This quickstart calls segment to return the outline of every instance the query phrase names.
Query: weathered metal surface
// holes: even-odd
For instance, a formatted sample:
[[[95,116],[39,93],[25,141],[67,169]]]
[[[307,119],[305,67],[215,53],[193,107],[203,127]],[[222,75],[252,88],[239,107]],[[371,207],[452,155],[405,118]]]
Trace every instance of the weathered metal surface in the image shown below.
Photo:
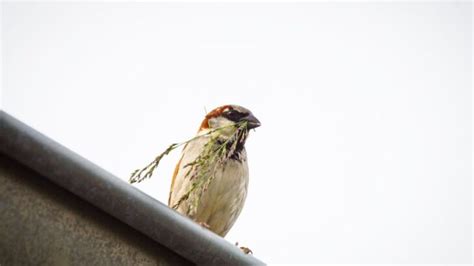
[[[263,263],[251,255],[245,255],[237,248],[220,237],[198,225],[186,217],[182,216],[165,205],[140,191],[64,147],[0,110],[0,152],[34,170],[49,180],[118,219],[181,256],[194,263],[202,265],[257,265]]]
[[[191,265],[188,261],[128,226],[54,184],[18,163],[0,154],[0,265]]]

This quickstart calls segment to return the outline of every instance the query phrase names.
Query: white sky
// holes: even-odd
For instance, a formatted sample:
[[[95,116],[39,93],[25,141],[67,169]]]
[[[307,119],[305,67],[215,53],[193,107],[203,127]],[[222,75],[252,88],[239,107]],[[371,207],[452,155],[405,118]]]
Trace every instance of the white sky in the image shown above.
[[[406,3],[392,4],[370,3],[239,4],[95,3],[66,4],[54,3],[3,3],[2,18],[3,109],[123,179],[127,179],[132,170],[145,165],[170,144],[194,136],[206,110],[228,102],[250,108],[263,124],[247,141],[251,180],[245,209],[226,239],[251,247],[258,258],[270,263],[470,263],[472,258],[472,183],[471,138],[472,8],[470,3]],[[156,176],[138,187],[163,202],[167,200],[170,178],[180,152],[176,152],[162,161]]]

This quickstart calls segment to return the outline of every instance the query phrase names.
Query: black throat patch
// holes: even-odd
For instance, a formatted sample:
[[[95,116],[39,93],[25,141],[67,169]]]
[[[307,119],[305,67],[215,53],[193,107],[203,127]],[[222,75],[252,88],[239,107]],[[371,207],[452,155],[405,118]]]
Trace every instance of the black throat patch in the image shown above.
[[[226,144],[226,148],[229,152],[229,154],[227,154],[227,158],[231,159],[232,160],[242,161],[242,159],[241,154],[245,147],[245,143],[248,136],[248,130],[244,129],[243,129],[235,135],[235,137],[227,142]],[[223,140],[219,140],[217,141],[218,145],[222,145],[227,141]]]

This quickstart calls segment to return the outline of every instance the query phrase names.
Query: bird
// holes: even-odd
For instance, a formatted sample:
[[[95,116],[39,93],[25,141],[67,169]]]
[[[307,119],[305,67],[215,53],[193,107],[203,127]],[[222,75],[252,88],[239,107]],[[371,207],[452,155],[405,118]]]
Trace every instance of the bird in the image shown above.
[[[249,130],[257,128],[261,125],[260,121],[254,116],[250,110],[238,105],[229,104],[220,106],[207,113],[201,123],[195,139],[184,146],[181,157],[176,166],[173,174],[169,196],[168,206],[186,216],[220,236],[224,238],[234,224],[242,210],[247,195],[249,179],[249,171],[245,143],[247,139]],[[195,187],[198,171],[203,171],[198,167],[192,167],[193,162],[206,150],[207,145],[226,145],[228,153],[222,161],[212,162],[209,168],[208,178],[212,177],[207,186]],[[212,138],[216,140],[213,144],[209,144]],[[232,134],[241,129],[240,134]]]

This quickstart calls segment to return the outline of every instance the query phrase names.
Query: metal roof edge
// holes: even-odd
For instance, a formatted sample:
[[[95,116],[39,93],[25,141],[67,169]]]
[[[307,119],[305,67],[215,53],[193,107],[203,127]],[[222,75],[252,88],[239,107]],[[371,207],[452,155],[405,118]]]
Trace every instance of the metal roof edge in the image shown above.
[[[4,111],[0,110],[0,152],[18,161],[36,171],[56,184],[62,187],[144,234],[190,261],[200,265],[261,265],[265,263],[250,255],[246,255],[233,245],[222,238],[197,224],[188,218],[183,216],[157,200],[148,195],[51,139],[18,120]]]

